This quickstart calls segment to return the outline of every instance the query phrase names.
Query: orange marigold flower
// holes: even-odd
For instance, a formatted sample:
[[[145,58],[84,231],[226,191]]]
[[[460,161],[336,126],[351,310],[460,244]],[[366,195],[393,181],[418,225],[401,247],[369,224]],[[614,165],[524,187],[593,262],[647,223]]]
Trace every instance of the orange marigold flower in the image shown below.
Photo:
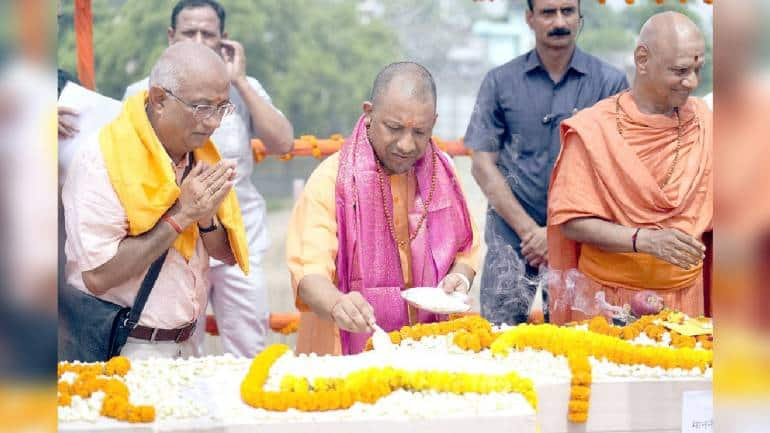
[[[573,374],[571,381],[572,386],[573,385],[590,385],[592,382],[592,377],[591,373],[576,373],[578,374]]]
[[[584,401],[576,400],[571,400],[568,404],[568,408],[569,412],[588,412],[589,406],[588,402]]]
[[[661,340],[664,333],[664,329],[657,325],[651,324],[644,327],[644,332],[648,337],[657,341]]]
[[[610,325],[609,324],[604,316],[599,315],[594,317],[590,319],[589,324],[589,329],[590,331],[602,334],[606,334],[609,330]]]
[[[691,336],[679,336],[675,343],[672,338],[672,345],[677,348],[694,348],[696,344],[695,338]]]
[[[569,412],[568,415],[568,419],[570,422],[577,423],[585,423],[587,420],[588,415],[587,412]]]
[[[134,407],[129,407],[127,413],[127,421],[131,423],[136,423],[141,422],[141,417],[139,411]]]
[[[571,387],[570,398],[571,400],[575,400],[588,401],[590,396],[590,388],[586,386],[580,385],[576,385]]]
[[[110,379],[103,385],[102,389],[106,394],[124,398],[128,399],[129,393],[128,387],[124,383],[119,380],[115,379]]]
[[[105,364],[104,371],[105,375],[115,375],[124,376],[129,370],[131,365],[129,359],[125,357],[121,356],[117,356],[112,358]]]
[[[621,334],[621,338],[625,340],[632,340],[636,338],[639,334],[639,331],[632,327],[624,327],[622,330]]]

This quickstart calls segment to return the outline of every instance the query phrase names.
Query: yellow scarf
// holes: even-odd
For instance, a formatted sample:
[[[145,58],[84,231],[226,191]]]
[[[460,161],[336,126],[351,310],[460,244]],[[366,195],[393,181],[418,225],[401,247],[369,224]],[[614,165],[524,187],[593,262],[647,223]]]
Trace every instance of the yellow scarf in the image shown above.
[[[146,90],[127,99],[119,116],[101,130],[99,136],[100,146],[111,183],[127,215],[130,235],[137,236],[153,228],[162,216],[176,201],[180,193],[171,159],[158,139],[145,112]],[[228,240],[234,256],[243,272],[249,274],[248,250],[242,216],[235,192],[231,190],[221,204],[217,212],[218,219],[227,231]],[[173,245],[188,261],[193,254],[199,234],[197,224],[191,224],[175,241]],[[221,158],[212,141],[208,140],[204,145],[193,152],[195,160],[216,164]]]

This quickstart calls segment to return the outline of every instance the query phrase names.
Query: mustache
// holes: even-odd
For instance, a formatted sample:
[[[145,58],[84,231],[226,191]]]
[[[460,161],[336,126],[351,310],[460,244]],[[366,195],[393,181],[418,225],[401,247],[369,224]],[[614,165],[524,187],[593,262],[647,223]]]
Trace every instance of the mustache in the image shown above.
[[[571,30],[565,27],[558,27],[548,32],[547,36],[566,36],[571,34]]]

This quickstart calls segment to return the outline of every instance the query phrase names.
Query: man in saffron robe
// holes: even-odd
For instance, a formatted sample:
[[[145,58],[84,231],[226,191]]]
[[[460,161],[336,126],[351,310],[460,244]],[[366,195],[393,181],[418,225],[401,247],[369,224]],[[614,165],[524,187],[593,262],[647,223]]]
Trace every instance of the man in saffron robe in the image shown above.
[[[580,318],[572,309],[575,296],[585,296],[590,303],[596,294],[603,291],[608,302],[615,305],[626,304],[639,289],[653,289],[662,297],[667,307],[698,315],[703,313],[703,260],[706,254],[701,235],[711,227],[713,212],[712,161],[712,115],[703,100],[689,96],[697,88],[700,70],[704,62],[705,43],[701,31],[685,16],[671,11],[652,16],[642,28],[635,52],[636,78],[630,91],[603,100],[562,123],[561,130],[562,150],[551,177],[548,214],[549,264],[563,276],[575,268],[587,277],[583,293],[570,293],[569,284],[552,280],[552,321],[559,323]]]
[[[438,315],[409,307],[400,296],[402,289],[419,286],[441,286],[446,291],[467,293],[477,270],[479,242],[452,164],[430,138],[437,117],[435,84],[429,72],[419,64],[403,62],[389,65],[375,79],[370,100],[363,104],[363,114],[339,152],[330,156],[314,171],[294,209],[287,239],[287,256],[297,307],[304,312],[300,325],[297,346],[299,352],[355,354],[362,351],[375,322],[387,332],[415,322],[431,322],[443,319]]]

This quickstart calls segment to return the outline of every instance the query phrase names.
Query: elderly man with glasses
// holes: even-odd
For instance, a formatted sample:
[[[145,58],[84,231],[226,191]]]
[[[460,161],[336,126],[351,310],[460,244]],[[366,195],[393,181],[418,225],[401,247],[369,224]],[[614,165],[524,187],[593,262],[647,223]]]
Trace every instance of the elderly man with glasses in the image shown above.
[[[66,283],[90,295],[126,307],[132,307],[151,263],[166,254],[136,327],[131,332],[122,354],[130,358],[177,357],[195,354],[190,338],[207,303],[209,256],[245,273],[249,271],[248,247],[240,209],[232,187],[236,178],[235,161],[221,158],[210,138],[224,117],[233,111],[225,64],[217,54],[200,44],[183,42],[169,47],[154,66],[149,81],[149,89],[127,99],[119,116],[104,127],[79,149],[73,160],[62,194],[66,228]]]
[[[262,268],[262,258],[270,243],[266,223],[266,202],[251,180],[255,167],[250,141],[258,137],[270,153],[288,153],[293,147],[293,130],[289,121],[272,105],[270,97],[258,80],[246,74],[247,59],[243,46],[238,42],[230,39],[225,29],[225,9],[215,0],[179,0],[173,8],[167,33],[169,46],[184,41],[192,41],[210,48],[224,60],[227,70],[226,76],[229,81],[229,97],[235,108],[232,116],[224,117],[211,138],[222,156],[235,160],[238,168],[234,188],[244,216],[250,253],[250,274],[246,276],[238,270],[212,259],[209,277],[212,286],[210,297],[224,351],[238,356],[251,357],[263,349],[268,329],[268,305],[266,281]],[[126,97],[147,89],[148,83],[146,78],[128,87]],[[202,354],[202,330],[193,337],[198,342],[198,353]]]

